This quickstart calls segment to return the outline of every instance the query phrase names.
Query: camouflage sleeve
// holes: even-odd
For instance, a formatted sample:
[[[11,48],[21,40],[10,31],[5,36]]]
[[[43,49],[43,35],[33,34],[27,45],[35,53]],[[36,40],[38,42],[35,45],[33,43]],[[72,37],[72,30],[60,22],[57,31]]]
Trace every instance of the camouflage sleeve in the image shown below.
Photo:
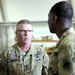
[[[52,67],[54,66],[55,69],[55,65],[51,64],[53,61],[52,60],[54,58],[56,59],[56,57],[53,56],[54,55],[54,53],[51,54],[51,56],[50,56],[49,69],[48,69],[48,75],[53,75]],[[56,60],[54,60],[55,62]],[[53,57],[53,58],[52,58]],[[52,65],[53,65],[53,66]]]
[[[8,64],[7,60],[5,56],[5,50],[0,56],[0,75],[8,75],[7,71],[8,69],[7,68],[7,64]]]
[[[73,74],[73,67],[72,54],[73,56],[72,52],[72,48],[67,46],[63,46],[59,49],[61,50],[58,55],[58,65],[59,71],[59,75],[71,75],[72,72]]]
[[[44,49],[43,52],[44,53],[43,56],[43,64],[42,75],[48,75],[49,62],[49,57],[46,51]]]

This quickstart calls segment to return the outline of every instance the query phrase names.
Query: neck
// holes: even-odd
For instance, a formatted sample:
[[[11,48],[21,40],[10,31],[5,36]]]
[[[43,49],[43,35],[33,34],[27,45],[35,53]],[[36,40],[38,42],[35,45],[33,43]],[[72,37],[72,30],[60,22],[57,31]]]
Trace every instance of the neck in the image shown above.
[[[63,23],[59,24],[58,25],[57,30],[56,28],[56,33],[59,39],[65,31],[71,27],[71,22],[69,21],[64,21]]]
[[[18,45],[22,50],[22,51],[26,52],[29,51],[29,50],[31,46],[31,44],[23,44],[23,45],[18,43]]]
[[[56,34],[57,34],[58,38],[60,39],[60,38],[65,31],[61,30],[62,31],[58,30]]]

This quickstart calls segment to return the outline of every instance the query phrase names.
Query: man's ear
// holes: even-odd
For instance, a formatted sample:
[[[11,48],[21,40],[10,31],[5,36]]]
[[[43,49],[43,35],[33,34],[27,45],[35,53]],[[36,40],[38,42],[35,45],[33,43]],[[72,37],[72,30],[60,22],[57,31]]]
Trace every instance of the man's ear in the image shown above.
[[[53,16],[53,20],[52,18],[53,22],[54,24],[57,20],[57,17],[54,13]]]

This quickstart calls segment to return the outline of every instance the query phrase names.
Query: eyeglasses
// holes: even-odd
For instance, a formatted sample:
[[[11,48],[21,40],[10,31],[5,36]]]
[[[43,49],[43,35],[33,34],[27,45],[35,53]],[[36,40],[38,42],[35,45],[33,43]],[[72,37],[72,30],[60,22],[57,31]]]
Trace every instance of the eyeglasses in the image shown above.
[[[33,30],[17,30],[17,31],[22,33],[23,32],[33,32]]]

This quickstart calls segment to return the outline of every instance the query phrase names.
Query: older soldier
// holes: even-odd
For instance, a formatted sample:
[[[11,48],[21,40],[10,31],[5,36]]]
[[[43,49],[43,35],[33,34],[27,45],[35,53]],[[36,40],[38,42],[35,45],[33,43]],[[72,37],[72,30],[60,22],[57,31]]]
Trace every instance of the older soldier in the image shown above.
[[[1,65],[0,70],[1,68],[0,75],[4,74],[2,75],[48,75],[47,70],[48,70],[49,58],[45,50],[39,46],[33,45],[31,43],[32,33],[33,29],[32,31],[32,26],[30,22],[31,21],[26,20],[22,20],[18,22],[16,28],[17,43],[4,52],[1,56],[0,65],[0,67]],[[7,72],[4,72],[5,71]]]
[[[51,33],[56,33],[56,34],[58,37],[60,39],[56,45],[54,52],[51,57],[50,65],[49,70],[49,75],[75,75],[75,32],[72,26],[72,21],[73,11],[72,7],[69,3],[65,1],[61,1],[61,2],[56,3],[51,9],[48,15],[48,20],[49,28]]]

